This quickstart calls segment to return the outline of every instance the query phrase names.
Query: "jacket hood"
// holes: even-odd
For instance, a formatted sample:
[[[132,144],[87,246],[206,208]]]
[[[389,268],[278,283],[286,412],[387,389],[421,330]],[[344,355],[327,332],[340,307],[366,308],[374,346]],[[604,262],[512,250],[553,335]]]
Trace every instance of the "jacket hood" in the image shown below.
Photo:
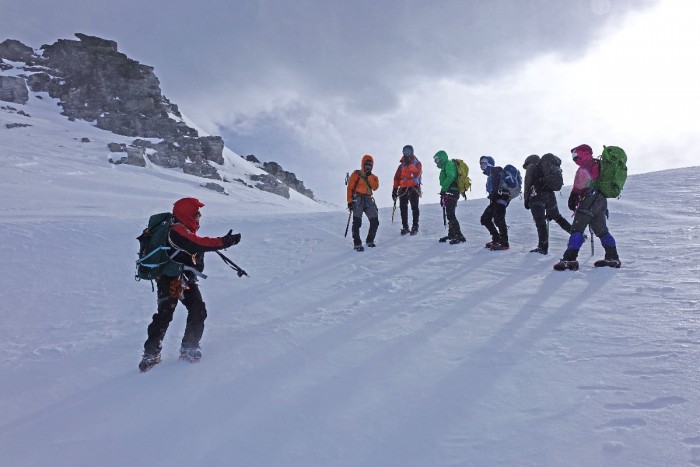
[[[482,171],[485,175],[489,175],[490,174],[492,169],[495,165],[495,160],[490,156],[483,156],[479,158],[480,167],[481,165],[484,160],[487,164],[487,168],[482,170]]]
[[[361,162],[361,169],[364,170],[364,166],[367,161],[371,162],[373,166],[374,162],[373,157],[370,155],[367,154],[363,156]]]
[[[583,144],[576,147],[571,150],[572,154],[576,152],[577,157],[574,161],[577,165],[581,166],[582,164],[586,164],[590,162],[593,158],[593,152],[590,146],[586,144]]]
[[[440,150],[434,155],[434,159],[438,159],[437,166],[442,169],[446,164],[449,159],[447,154],[444,150]]]
[[[525,160],[523,166],[523,168],[527,170],[527,169],[529,165],[538,163],[540,161],[540,157],[537,155],[532,155],[528,156]]]
[[[199,227],[199,219],[195,214],[200,208],[206,206],[196,198],[189,198],[183,198],[175,202],[173,206],[173,214],[178,221],[195,233]]]

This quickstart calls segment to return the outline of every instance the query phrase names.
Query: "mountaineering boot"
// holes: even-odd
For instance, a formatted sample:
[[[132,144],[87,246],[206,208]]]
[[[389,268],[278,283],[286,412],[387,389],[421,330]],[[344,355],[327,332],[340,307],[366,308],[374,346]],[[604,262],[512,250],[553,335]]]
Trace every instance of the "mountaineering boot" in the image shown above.
[[[548,253],[548,242],[540,242],[536,248],[529,251],[532,252],[539,253],[543,255],[547,255]]]
[[[596,261],[594,264],[595,267],[604,267],[621,268],[621,262],[617,253],[616,247],[606,247],[605,250],[605,259]]]
[[[439,240],[440,243],[444,243],[448,241],[449,239],[450,241],[450,237],[448,234],[447,236],[441,237]]]
[[[154,366],[159,363],[160,363],[161,359],[160,354],[148,354],[144,353],[143,357],[139,365],[139,369],[141,372],[145,372],[149,370]]]
[[[604,260],[599,260],[594,262],[594,267],[605,267],[620,268],[621,266],[621,262],[619,259],[615,260],[602,259]]]
[[[570,270],[575,271],[579,269],[579,264],[577,260],[568,261],[563,259],[556,263],[553,267],[553,269],[559,271]]]
[[[373,242],[366,242],[366,246],[370,248],[372,248],[376,247],[376,244]]]
[[[463,235],[459,234],[450,240],[449,243],[452,245],[461,243],[466,242],[466,238]]]
[[[411,230],[410,233],[411,236],[413,236],[417,234],[419,229],[417,225],[414,225]]]
[[[502,244],[498,242],[493,242],[491,247],[489,249],[492,251],[502,251],[510,249],[508,244]]]
[[[355,246],[354,244],[354,250],[360,252],[364,251],[364,247],[360,244],[356,244]]]
[[[579,264],[576,259],[578,255],[578,249],[567,249],[564,254],[561,260],[553,266],[553,269],[558,271],[571,270],[575,271],[579,269]]]
[[[198,347],[181,347],[180,352],[180,360],[185,360],[192,363],[197,362],[201,359],[202,354],[201,353],[201,349]]]
[[[401,229],[400,234],[403,236],[410,233],[409,229],[407,227],[405,227]]]

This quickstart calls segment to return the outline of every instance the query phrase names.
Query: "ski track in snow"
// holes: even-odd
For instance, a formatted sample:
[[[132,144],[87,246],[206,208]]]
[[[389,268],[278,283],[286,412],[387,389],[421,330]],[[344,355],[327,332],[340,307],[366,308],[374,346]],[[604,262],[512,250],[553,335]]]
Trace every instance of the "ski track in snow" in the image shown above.
[[[565,248],[567,236],[553,223],[549,256],[527,253],[536,243],[535,227],[519,199],[507,209],[513,247],[507,252],[490,252],[482,247],[489,237],[478,221],[486,200],[461,201],[457,213],[468,243],[454,246],[436,243],[444,233],[440,207],[422,198],[420,234],[401,237],[388,209],[381,209],[377,248],[356,253],[343,233],[347,216],[343,211],[292,214],[268,195],[245,190],[228,198],[199,189],[185,177],[165,171],[108,166],[82,151],[54,155],[58,128],[40,144],[47,152],[13,151],[0,161],[4,206],[0,207],[0,252],[4,262],[0,364],[0,450],[5,464],[14,466],[73,465],[447,466],[451,465],[584,466],[700,465],[700,386],[698,382],[700,286],[700,195],[700,167],[631,176],[620,200],[610,200],[610,231],[617,239],[623,266],[620,270],[593,269],[589,241],[582,247],[580,271],[557,273],[551,268]],[[194,366],[176,360],[186,314],[180,304],[163,345],[163,362],[144,375],[136,369],[155,299],[149,284],[133,282],[136,239],[150,214],[169,209],[178,193],[203,197],[202,235],[221,235],[231,228],[242,233],[242,242],[225,253],[251,275],[240,279],[214,255],[207,255],[207,279],[200,283],[208,310],[202,361]],[[80,130],[97,142],[101,135],[85,124]],[[376,195],[388,196],[387,180]],[[566,192],[557,199],[565,212]],[[595,259],[603,255],[596,238]]]

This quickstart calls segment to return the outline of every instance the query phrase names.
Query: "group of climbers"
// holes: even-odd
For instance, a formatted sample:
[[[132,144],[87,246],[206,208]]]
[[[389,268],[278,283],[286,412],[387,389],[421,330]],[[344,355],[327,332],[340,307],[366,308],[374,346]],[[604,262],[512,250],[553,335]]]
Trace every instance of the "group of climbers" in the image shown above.
[[[594,263],[596,267],[604,266],[617,268],[621,266],[615,242],[606,225],[607,199],[596,187],[601,165],[589,145],[583,144],[571,150],[573,160],[578,166],[567,207],[575,213],[573,223],[569,223],[559,212],[555,192],[560,190],[563,182],[559,158],[548,152],[545,156],[531,155],[524,160],[525,179],[523,184],[518,170],[509,165],[502,167],[496,165],[494,158],[483,155],[479,160],[480,169],[487,178],[486,187],[489,202],[480,219],[481,224],[487,229],[492,238],[485,246],[494,252],[510,249],[506,212],[508,205],[522,190],[525,208],[530,210],[537,230],[538,244],[531,252],[546,255],[549,251],[549,234],[548,221],[554,221],[571,236],[562,259],[553,266],[557,271],[578,269],[577,256],[585,237],[585,229],[589,226],[595,235],[599,237],[605,250],[605,258]],[[374,161],[370,154],[362,157],[361,169],[353,172],[347,184],[348,209],[352,212],[352,228],[354,249],[364,251],[360,234],[363,213],[367,215],[370,225],[366,240],[367,247],[376,247],[375,239],[379,223],[377,207],[372,193],[379,188],[379,180],[372,172]],[[400,235],[416,235],[419,230],[419,199],[421,195],[422,166],[411,145],[406,145],[393,180],[392,199],[399,202],[402,226]],[[456,160],[451,160],[445,151],[440,150],[432,158],[439,169],[440,199],[448,232],[438,240],[455,245],[466,241],[456,216],[456,208],[460,193]],[[409,230],[408,215],[409,203],[412,211],[412,224]],[[517,178],[511,185],[508,178]]]

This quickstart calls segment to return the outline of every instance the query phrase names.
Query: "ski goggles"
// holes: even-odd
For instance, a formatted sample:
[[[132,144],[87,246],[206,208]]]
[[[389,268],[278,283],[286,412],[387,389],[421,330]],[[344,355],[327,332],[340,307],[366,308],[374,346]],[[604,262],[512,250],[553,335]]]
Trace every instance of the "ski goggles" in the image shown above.
[[[572,158],[575,162],[579,156],[577,150],[572,150],[571,155],[572,153]]]
[[[484,170],[489,166],[488,161],[484,160],[480,161],[480,167],[483,171]]]
[[[440,160],[440,158],[436,156],[433,159],[436,164],[439,164]]]

